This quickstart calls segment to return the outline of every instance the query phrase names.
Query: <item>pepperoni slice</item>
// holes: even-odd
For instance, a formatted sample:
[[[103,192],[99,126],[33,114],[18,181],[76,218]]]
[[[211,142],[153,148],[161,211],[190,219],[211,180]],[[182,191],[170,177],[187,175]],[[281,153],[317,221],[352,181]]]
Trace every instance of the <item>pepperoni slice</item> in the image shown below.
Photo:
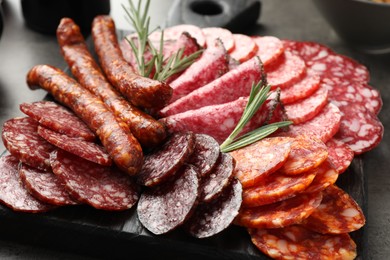
[[[28,103],[24,103],[20,104],[20,110],[24,113],[37,121],[41,125],[52,130],[70,137],[78,137],[86,140],[87,141],[94,141],[95,137],[94,133],[89,129],[87,125],[70,110],[54,102],[48,101],[37,101],[39,102]]]
[[[318,90],[320,86],[320,79],[319,75],[316,74],[310,70],[308,70],[305,77],[300,81],[288,87],[282,89],[280,97],[280,100],[285,104],[293,103],[299,100],[301,100],[306,98],[310,96]]]
[[[328,102],[328,90],[322,86],[314,93],[308,97],[295,103],[285,105],[285,109],[289,120],[291,120],[295,124],[303,123],[313,118],[318,115]]]
[[[276,37],[272,36],[252,36],[252,38],[255,42],[258,47],[257,54],[259,56],[263,63],[266,68],[270,65],[274,65],[272,64],[275,63],[282,57],[285,50],[284,46],[282,41]]]
[[[67,190],[66,191],[65,185],[53,172],[49,172],[30,167],[25,164],[20,164],[19,171],[20,177],[27,190],[35,197],[41,201],[45,203],[60,206],[70,205],[74,205],[79,204],[76,200],[72,198]]]
[[[258,46],[254,40],[249,36],[243,34],[239,34],[235,33],[233,36],[235,44],[235,47],[231,53],[230,51],[230,56],[241,63],[245,62],[246,61],[255,56],[258,50]]]
[[[276,229],[248,229],[252,242],[260,251],[274,259],[355,259],[357,255],[356,244],[348,234],[330,235],[323,235],[309,230],[300,225],[294,225]]]
[[[305,219],[320,205],[322,199],[322,195],[321,191],[316,193],[306,194],[300,194],[294,197],[282,201],[267,205],[250,208],[243,208],[235,219],[234,222],[235,224],[249,228],[279,228],[302,222]]]
[[[217,38],[221,39],[225,48],[229,53],[233,51],[235,47],[235,43],[232,32],[225,28],[217,27],[205,27],[207,28],[202,28],[202,31],[206,38],[206,42],[207,46],[211,46]]]
[[[60,134],[44,127],[38,126],[38,134],[43,138],[50,143],[55,146],[78,156],[82,158],[101,165],[108,166],[112,165],[112,160],[109,155],[102,146],[94,143],[82,140],[78,138],[73,138],[66,135]]]
[[[256,186],[250,188],[244,189],[243,196],[243,205],[246,207],[255,207],[263,205],[269,204],[287,199],[292,197],[299,193],[303,192],[312,182],[317,174],[317,170],[313,169],[305,173],[297,175],[285,175],[279,172],[280,171],[274,173],[269,176],[262,182]]]
[[[10,153],[24,163],[33,167],[44,170],[51,170],[50,161],[50,153],[56,149],[56,147],[52,145],[38,135],[37,130],[38,126],[38,122],[29,117],[19,118],[9,119],[4,123],[2,133],[2,138],[5,146]]]
[[[326,145],[321,141],[315,138],[308,136],[303,135],[294,139],[291,145],[291,151],[288,156],[287,160],[281,168],[280,171],[285,174],[290,175],[300,174],[307,171],[315,168],[327,159],[328,153]]]
[[[326,145],[328,149],[328,158],[332,164],[336,167],[337,172],[340,174],[344,172],[350,165],[351,164],[354,157],[354,153],[353,151],[348,145],[341,141],[334,138],[333,138],[326,142]]]
[[[323,191],[323,199],[319,207],[303,222],[306,227],[316,232],[327,234],[339,234],[352,232],[361,228],[365,223],[365,217],[360,207],[352,197],[344,191],[335,185],[331,185]]]
[[[9,154],[1,156],[0,161],[0,202],[15,211],[34,213],[45,212],[51,210],[55,208],[55,206],[44,203],[32,196],[24,187],[20,179],[18,170],[19,160],[15,157]]]
[[[211,202],[209,203],[201,204],[196,208],[194,213],[189,220],[185,223],[186,230],[193,236],[199,238],[206,238],[217,234],[228,228],[238,214],[242,200],[242,187],[240,183],[237,179],[233,179],[231,183],[223,194]]]
[[[248,146],[235,150],[230,153],[236,161],[235,175],[241,182],[244,188],[255,186],[270,174],[281,168],[286,161],[290,153],[292,142],[293,144],[293,139],[286,137],[275,137],[271,138],[265,138]]]
[[[310,185],[304,192],[305,193],[309,193],[318,192],[323,190],[337,181],[339,175],[335,167],[330,161],[329,159],[325,161],[317,168],[317,172],[316,176],[313,181]]]
[[[192,166],[186,165],[179,170],[178,177],[172,182],[147,189],[142,193],[137,206],[138,219],[146,229],[157,235],[167,233],[182,225],[190,216],[196,206],[198,194],[199,182],[197,175],[197,173]]]
[[[112,211],[120,211],[132,208],[138,200],[140,191],[139,187],[130,176],[115,167],[105,167],[81,158],[65,151],[60,149],[52,153],[51,162],[53,171],[65,184],[72,197],[83,203],[87,204],[97,209]]]

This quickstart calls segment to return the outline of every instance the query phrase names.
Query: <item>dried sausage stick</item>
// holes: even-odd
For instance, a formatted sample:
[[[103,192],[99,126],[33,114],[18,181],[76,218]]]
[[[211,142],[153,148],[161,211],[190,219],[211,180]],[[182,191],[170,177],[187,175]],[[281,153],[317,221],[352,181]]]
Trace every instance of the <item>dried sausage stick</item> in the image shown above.
[[[79,27],[71,18],[63,18],[60,23],[57,29],[57,37],[61,50],[63,56],[70,68],[72,73],[83,87],[87,89],[97,96],[100,97],[107,106],[114,114],[128,125],[133,134],[144,147],[152,147],[161,143],[166,138],[166,130],[162,123],[159,122],[149,115],[131,104],[122,97],[111,85],[104,76],[99,66],[89,51]]]
[[[143,163],[143,154],[141,146],[138,141],[132,134],[130,130],[126,124],[116,119],[114,115],[105,105],[100,99],[92,94],[87,90],[83,88],[73,79],[59,69],[48,65],[36,65],[27,73],[27,83],[30,88],[34,89],[39,86],[52,94],[54,98],[74,111],[74,113],[82,119],[99,138],[101,142],[118,167],[130,175],[136,175],[139,171]]]
[[[92,25],[92,33],[95,50],[99,59],[100,64],[108,79],[115,88],[132,103],[136,106],[147,108],[160,108],[166,104],[172,95],[172,89],[167,83],[158,81],[135,74],[131,66],[125,60],[120,49],[115,28],[115,24],[111,17],[106,15],[101,15],[94,18]]]

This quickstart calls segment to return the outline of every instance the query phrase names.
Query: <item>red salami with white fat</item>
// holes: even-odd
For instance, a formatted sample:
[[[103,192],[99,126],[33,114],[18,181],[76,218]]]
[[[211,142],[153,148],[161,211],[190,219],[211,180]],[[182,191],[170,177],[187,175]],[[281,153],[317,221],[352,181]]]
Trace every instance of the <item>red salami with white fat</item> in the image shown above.
[[[352,238],[348,234],[330,235],[324,235],[311,231],[300,225],[293,225],[287,227],[275,229],[248,229],[252,242],[260,251],[274,259],[336,259],[351,260],[357,257],[356,245]]]
[[[20,110],[24,113],[30,117],[34,119],[41,125],[52,130],[70,137],[78,137],[86,140],[87,141],[93,141],[96,139],[94,134],[82,120],[78,117],[70,110],[61,105],[54,102],[48,101],[37,101],[39,102],[28,103],[24,103],[20,104]]]
[[[229,53],[233,51],[235,47],[235,43],[232,32],[225,28],[217,27],[205,27],[207,28],[202,28],[202,31],[206,38],[206,40],[207,48],[213,44],[215,40],[216,39],[220,39],[225,47],[225,48]]]
[[[214,168],[220,155],[220,148],[218,142],[212,137],[208,135],[202,134],[195,134],[195,142],[193,152],[188,161],[192,165],[195,167],[200,177],[204,177],[208,175]]]
[[[207,48],[202,54],[200,58],[196,61],[188,68],[177,78],[170,83],[171,88],[173,89],[173,93],[169,103],[171,103],[197,89],[205,85],[218,78],[229,70],[229,62],[226,50],[220,40],[217,40]]]
[[[341,141],[334,138],[333,138],[326,142],[326,145],[328,149],[328,160],[334,165],[336,169],[339,174],[343,173],[350,165],[351,164],[354,157],[354,153],[353,151],[348,145]]]
[[[250,208],[243,208],[235,219],[234,222],[235,224],[249,228],[279,228],[284,227],[302,222],[305,219],[320,205],[322,199],[322,195],[321,191],[316,193],[304,194],[300,194],[294,197],[282,201],[267,205]]]
[[[185,224],[186,229],[193,237],[202,238],[210,237],[219,233],[228,228],[238,214],[242,200],[242,187],[240,183],[237,179],[233,179],[231,183],[224,192],[224,193],[214,200],[212,202],[198,205],[190,219]]]
[[[327,234],[339,234],[352,232],[358,230],[364,225],[366,221],[362,210],[352,197],[344,191],[335,185],[331,185],[323,191],[323,199],[319,207],[303,222],[304,226],[316,232]]]
[[[334,166],[329,159],[323,162],[317,169],[317,173],[316,176],[313,181],[310,185],[311,186],[307,187],[303,193],[310,193],[317,192],[321,191],[325,189],[329,186],[334,184],[337,181],[339,174]]]
[[[56,149],[56,147],[49,143],[37,134],[38,122],[29,117],[17,117],[6,121],[3,126],[2,135],[3,143],[8,151],[22,162],[33,167],[44,170],[50,170],[50,153]]]
[[[192,166],[186,165],[181,168],[176,179],[169,183],[155,187],[147,188],[141,195],[137,207],[138,218],[144,227],[154,234],[158,235],[166,233],[171,231],[182,225],[191,215],[197,204],[199,184],[197,173]]]
[[[272,36],[253,36],[252,38],[255,42],[258,47],[257,54],[255,55],[258,55],[262,61],[265,67],[268,67],[269,65],[273,65],[274,63],[278,63],[284,52],[285,51],[284,46],[282,41],[276,37]]]
[[[261,79],[262,73],[262,64],[258,57],[254,57],[248,61],[239,65],[236,69],[230,71],[206,85],[193,91],[187,95],[168,105],[160,111],[160,116],[164,117],[199,108],[206,106],[227,103],[235,100],[240,97],[244,97],[249,96],[252,85],[253,82],[257,82]]]
[[[318,90],[320,86],[320,76],[310,70],[308,70],[305,77],[300,81],[288,87],[282,89],[280,97],[281,101],[285,104],[293,103],[306,98],[310,96]]]
[[[283,40],[283,43],[286,50],[291,52],[303,58],[308,65],[311,65],[313,61],[323,58],[334,52],[327,47],[318,43],[314,42],[305,42],[289,40]]]
[[[246,61],[255,56],[258,50],[258,46],[252,37],[242,34],[235,33],[234,32],[233,37],[235,43],[235,47],[231,53],[230,51],[230,56],[234,59],[241,63],[245,62]]]
[[[21,181],[18,170],[19,160],[15,157],[9,154],[1,156],[0,161],[0,202],[15,211],[34,213],[45,212],[51,210],[55,208],[55,206],[47,204],[38,200],[34,197],[26,190]]]
[[[97,209],[112,211],[120,211],[132,208],[139,199],[140,188],[131,177],[114,166],[108,167],[102,166],[81,158],[60,149],[52,153],[51,162],[53,171],[65,184],[66,188],[76,200],[89,205]]]
[[[144,163],[139,174],[137,176],[137,182],[142,185],[151,187],[160,185],[165,182],[173,178],[177,174],[179,169],[190,157],[193,152],[195,144],[194,134],[190,132],[186,132],[184,133],[176,133],[170,136],[161,147],[158,147],[150,153],[145,155]]]
[[[209,202],[213,200],[223,193],[225,189],[231,182],[234,177],[235,160],[232,156],[226,153],[221,153],[218,163],[214,169],[209,174],[201,179],[200,191],[199,202]]]
[[[65,184],[52,172],[44,171],[34,168],[30,167],[25,164],[20,164],[19,171],[20,177],[26,189],[36,198],[45,203],[60,206],[70,205],[74,205],[79,204],[76,200],[72,198],[67,190],[66,191]]]
[[[89,142],[75,138],[70,137],[63,135],[38,125],[38,134],[47,141],[53,145],[59,148],[69,152],[78,156],[82,158],[93,162],[101,165],[108,166],[112,165],[112,160],[109,155],[102,146],[95,143]]]

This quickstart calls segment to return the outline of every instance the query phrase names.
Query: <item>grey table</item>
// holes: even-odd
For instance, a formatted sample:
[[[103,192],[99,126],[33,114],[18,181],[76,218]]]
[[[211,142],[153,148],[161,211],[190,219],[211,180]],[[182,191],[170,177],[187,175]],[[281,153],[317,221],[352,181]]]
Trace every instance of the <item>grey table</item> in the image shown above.
[[[0,125],[9,118],[22,115],[18,108],[19,103],[40,100],[47,94],[43,91],[29,91],[25,83],[25,76],[27,71],[36,64],[50,64],[64,69],[66,65],[61,58],[55,37],[44,35],[31,31],[24,25],[18,0],[6,0],[2,2],[5,19],[4,31],[0,43]],[[245,32],[263,35],[271,35],[284,39],[291,39],[303,41],[314,41],[328,45],[336,51],[351,57],[366,65],[371,73],[371,84],[381,92],[384,105],[379,116],[386,129],[390,126],[389,90],[390,86],[390,55],[369,55],[359,52],[342,42],[319,14],[310,0],[263,0],[261,16],[257,25]],[[382,143],[375,149],[363,155],[364,170],[367,175],[368,205],[367,223],[368,249],[369,259],[388,259],[390,255],[390,180],[387,167],[390,160],[389,144],[390,140],[389,134],[385,131]],[[52,248],[33,246],[29,243],[29,239],[12,239],[2,234],[0,229],[0,259],[92,259],[92,256],[63,251]],[[163,24],[166,13],[172,1],[161,1],[153,0],[151,8],[152,24]],[[112,1],[112,8],[111,15],[115,18],[119,29],[126,29],[127,25],[123,18],[123,13],[120,6],[121,1]],[[40,240],[40,233],[31,234],[32,240]],[[1,142],[0,147],[3,152],[4,147]]]

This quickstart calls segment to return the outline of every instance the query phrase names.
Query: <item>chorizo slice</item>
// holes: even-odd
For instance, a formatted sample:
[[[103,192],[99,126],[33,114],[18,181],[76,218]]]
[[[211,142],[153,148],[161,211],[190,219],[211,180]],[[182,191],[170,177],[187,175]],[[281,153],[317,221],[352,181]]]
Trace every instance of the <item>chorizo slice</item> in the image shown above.
[[[337,170],[334,165],[333,165],[329,159],[326,159],[321,165],[317,167],[317,172],[316,176],[311,184],[307,188],[303,193],[309,193],[321,191],[325,189],[329,186],[334,184],[337,181],[339,174]]]
[[[171,182],[155,187],[151,187],[144,190],[141,195],[137,207],[138,219],[145,228],[154,234],[158,235],[167,233],[182,225],[191,215],[197,204],[198,191],[199,187],[199,181],[197,173],[193,167],[189,165],[185,165],[180,169],[176,179]]]
[[[49,92],[56,100],[70,108],[77,116],[81,118],[98,137],[112,159],[119,168],[130,175],[136,175],[140,171],[143,161],[143,153],[141,145],[124,122],[118,120],[115,116],[98,97],[95,96],[87,90],[83,88],[72,78],[59,69],[48,65],[36,65],[27,73],[27,83],[30,88],[34,89],[38,86]]]
[[[124,173],[114,166],[106,167],[99,165],[74,155],[63,150],[59,149],[52,153],[51,163],[54,174],[60,178],[71,195],[78,201],[86,204],[98,209],[110,211],[120,211],[132,208],[138,201],[140,193],[140,188],[136,183],[132,177]]]
[[[134,105],[145,108],[160,108],[168,102],[172,95],[172,89],[167,83],[158,81],[137,75],[132,68],[123,57],[117,38],[114,20],[109,15],[97,15],[92,22],[92,36],[96,52],[100,62],[100,64],[109,82],[125,97]]]
[[[242,208],[234,221],[235,224],[249,228],[278,228],[285,227],[290,225],[297,224],[301,222],[312,214],[315,209],[320,205],[322,199],[322,195],[321,191],[316,193],[304,194],[300,194],[294,197],[278,202],[262,206],[250,208]]]
[[[316,232],[326,234],[339,234],[352,232],[361,228],[365,224],[366,220],[362,210],[355,200],[347,193],[335,185],[329,185],[323,192],[323,200],[317,209],[303,222],[304,226]]]
[[[142,185],[151,187],[159,185],[173,178],[178,172],[179,168],[183,166],[184,163],[186,163],[193,152],[195,144],[194,134],[190,132],[184,133],[176,133],[168,137],[168,138],[160,147],[156,147],[153,151],[145,155],[145,160],[140,172],[137,176],[137,182]]]
[[[50,153],[56,149],[56,147],[49,143],[38,134],[37,130],[39,123],[30,117],[18,117],[16,118],[9,119],[3,124],[2,135],[2,139],[5,146],[8,151],[22,162],[33,167],[43,170],[51,170],[50,161]]]
[[[17,158],[9,154],[7,154],[0,157],[0,202],[15,211],[33,213],[47,212],[48,211],[56,208],[56,206],[45,203],[37,199],[31,195],[23,185],[20,178],[18,169],[19,161]]]
[[[27,102],[20,104],[20,110],[24,113],[30,117],[34,119],[41,125],[47,128],[70,137],[78,137],[86,140],[87,141],[94,141],[96,138],[95,134],[89,129],[87,125],[70,110],[59,104],[51,101],[36,101],[38,102],[27,103]]]
[[[235,177],[231,183],[223,193],[211,202],[203,204],[199,204],[196,208],[192,216],[185,222],[185,229],[193,236],[197,238],[206,238],[218,234],[230,226],[238,213],[242,202],[242,187],[239,181]]]
[[[356,244],[350,236],[349,234],[325,235],[311,231],[300,225],[293,225],[284,228],[268,229],[256,229],[252,228],[248,230],[251,240],[256,247],[265,254],[274,259],[339,259],[350,260],[355,259],[357,255]]]

